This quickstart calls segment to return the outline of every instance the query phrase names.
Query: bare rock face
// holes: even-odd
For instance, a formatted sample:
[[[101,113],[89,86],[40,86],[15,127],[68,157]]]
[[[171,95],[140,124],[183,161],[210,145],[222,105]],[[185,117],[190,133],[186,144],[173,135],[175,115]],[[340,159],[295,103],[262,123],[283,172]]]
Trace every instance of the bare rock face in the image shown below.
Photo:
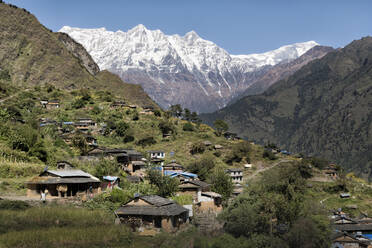
[[[64,45],[79,61],[82,66],[86,68],[89,73],[93,75],[96,75],[100,70],[99,66],[95,63],[93,59],[83,46],[70,37],[68,34],[62,33],[58,33],[58,38]]]
[[[202,112],[211,112],[223,107],[235,97],[242,94],[257,78],[262,76],[268,69],[280,63],[287,63],[297,58],[318,44],[312,41],[284,46],[272,51],[260,54],[232,55],[214,43],[203,39],[194,31],[188,32],[183,36],[177,35],[167,35],[159,30],[148,30],[144,25],[139,25],[125,32],[121,31],[112,32],[104,28],[90,29],[73,28],[65,26],[60,31],[68,34],[75,40],[83,45],[100,67],[118,75],[126,82],[140,84],[149,95],[163,108],[167,108],[171,105],[178,104],[193,111]]]

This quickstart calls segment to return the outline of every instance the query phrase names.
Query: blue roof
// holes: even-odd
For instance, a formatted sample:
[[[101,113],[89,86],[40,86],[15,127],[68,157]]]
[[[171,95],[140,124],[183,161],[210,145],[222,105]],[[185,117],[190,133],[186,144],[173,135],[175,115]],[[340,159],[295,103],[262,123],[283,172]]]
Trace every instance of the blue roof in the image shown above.
[[[114,181],[118,180],[118,177],[116,176],[103,176],[104,181],[105,180],[114,182]]]
[[[63,125],[73,125],[74,123],[75,122],[68,121],[66,122],[62,122]]]
[[[367,238],[372,240],[372,234],[364,234],[361,236],[363,236]]]
[[[176,177],[180,175],[185,177],[192,178],[197,178],[197,175],[192,173],[186,172],[181,172],[169,171],[165,170],[164,173],[165,176]]]

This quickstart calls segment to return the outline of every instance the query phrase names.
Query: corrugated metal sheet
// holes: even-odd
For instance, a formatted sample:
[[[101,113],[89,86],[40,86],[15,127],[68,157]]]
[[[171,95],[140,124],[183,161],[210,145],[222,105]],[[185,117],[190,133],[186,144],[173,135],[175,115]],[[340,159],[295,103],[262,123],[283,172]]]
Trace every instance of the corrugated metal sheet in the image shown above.
[[[81,170],[48,170],[49,173],[59,177],[86,177],[90,178],[93,176]]]

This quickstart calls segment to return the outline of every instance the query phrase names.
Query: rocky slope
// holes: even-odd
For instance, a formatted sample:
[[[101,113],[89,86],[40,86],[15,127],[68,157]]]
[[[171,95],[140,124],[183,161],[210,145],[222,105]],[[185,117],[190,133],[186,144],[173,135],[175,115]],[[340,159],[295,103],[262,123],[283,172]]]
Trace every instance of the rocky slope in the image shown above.
[[[13,86],[24,88],[48,83],[60,88],[70,89],[87,88],[94,88],[98,90],[107,90],[128,100],[134,103],[144,105],[156,105],[138,85],[128,84],[124,83],[116,76],[108,72],[100,72],[98,67],[83,47],[65,34],[54,33],[40,24],[36,18],[26,10],[15,7],[17,6],[0,3],[0,67],[2,71],[9,75]],[[140,97],[132,97],[135,95]]]
[[[165,109],[170,105],[179,103],[183,106],[198,112],[210,112],[225,106],[232,98],[243,93],[256,79],[264,74],[271,66],[292,61],[308,51],[318,43],[312,41],[285,46],[273,51],[261,54],[241,55],[231,55],[212,42],[202,39],[193,30],[182,37],[178,35],[166,35],[159,30],[149,30],[141,24],[126,32],[121,31],[111,32],[103,28],[97,29],[87,29],[64,27],[59,31],[66,33],[83,45],[102,69],[106,69],[117,74],[126,82],[141,84],[149,95]]]
[[[211,123],[216,119],[223,119],[228,122],[232,130],[247,138],[261,143],[274,142],[294,152],[302,152],[309,155],[322,156],[341,163],[345,166],[371,178],[372,154],[372,38],[368,37],[353,42],[344,48],[329,53],[321,59],[311,62],[303,67],[288,78],[273,85],[262,95],[245,97],[234,104],[212,114],[201,116],[206,122]]]
[[[321,46],[315,46],[309,50],[304,54],[298,58],[288,63],[281,63],[272,67],[265,72],[262,76],[257,78],[244,92],[243,94],[233,99],[229,104],[233,103],[245,96],[253,95],[257,95],[262,93],[272,85],[277,82],[283,79],[287,78],[302,67],[311,61],[321,58],[327,54],[328,52],[333,51],[333,47]]]

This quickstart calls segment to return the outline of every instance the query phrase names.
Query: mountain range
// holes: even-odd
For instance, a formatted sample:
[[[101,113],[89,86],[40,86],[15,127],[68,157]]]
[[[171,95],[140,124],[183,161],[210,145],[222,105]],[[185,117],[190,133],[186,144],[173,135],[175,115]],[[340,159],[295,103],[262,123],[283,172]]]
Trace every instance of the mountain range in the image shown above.
[[[211,124],[214,120],[219,119],[225,120],[229,124],[231,131],[236,132],[245,138],[263,144],[272,142],[293,152],[299,152],[309,155],[320,156],[339,163],[347,168],[359,173],[370,179],[372,178],[372,83],[372,37],[367,37],[354,41],[343,48],[332,51],[323,57],[313,61],[304,66],[289,77],[274,84],[262,94],[244,97],[235,103],[214,113],[201,115],[204,121]]]
[[[196,112],[212,112],[225,106],[233,99],[243,94],[246,89],[259,79],[261,79],[269,69],[278,64],[285,64],[298,58],[318,44],[312,41],[284,46],[272,51],[260,54],[238,55],[232,55],[212,42],[203,39],[194,31],[188,32],[184,36],[174,35],[167,35],[159,30],[148,30],[144,25],[139,25],[126,32],[120,31],[115,32],[109,31],[104,28],[92,29],[75,28],[66,26],[59,31],[67,34],[84,46],[101,69],[105,69],[118,75],[126,82],[140,84],[144,89],[161,107],[166,108],[174,104],[179,104]]]

